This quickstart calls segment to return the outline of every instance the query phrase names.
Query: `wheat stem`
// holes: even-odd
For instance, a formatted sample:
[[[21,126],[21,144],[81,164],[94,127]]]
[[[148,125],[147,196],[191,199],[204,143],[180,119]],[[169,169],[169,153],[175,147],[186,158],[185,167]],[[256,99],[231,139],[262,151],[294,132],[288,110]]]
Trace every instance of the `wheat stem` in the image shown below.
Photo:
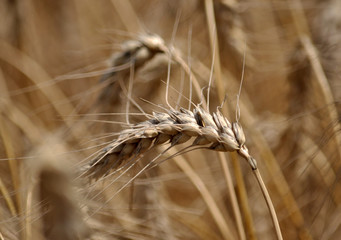
[[[283,240],[283,239],[280,227],[276,213],[276,212],[269,194],[265,184],[258,169],[254,169],[253,172],[261,189],[263,195],[265,199],[271,215],[271,218],[275,228],[277,237],[278,240]]]
[[[248,239],[253,240],[257,240],[254,227],[254,224],[248,200],[248,197],[242,172],[240,165],[240,162],[238,158],[235,153],[230,153],[230,156],[234,174],[236,181],[236,191],[238,195],[239,199],[240,208],[243,214],[245,224],[246,232],[247,230]]]
[[[236,195],[236,193],[234,190],[233,182],[232,179],[231,174],[228,167],[227,160],[224,154],[225,153],[219,152],[218,155],[224,174],[227,186],[227,187],[230,197],[233,211],[236,222],[238,232],[240,240],[244,240],[246,239],[245,232],[239,207]]]
[[[174,160],[176,163],[189,178],[196,187],[200,193],[206,203],[206,204],[220,231],[226,240],[227,239],[233,239],[231,231],[224,218],[220,210],[206,186],[202,180],[195,172],[192,168],[182,156],[179,156],[182,158],[175,158]]]
[[[141,27],[140,21],[134,9],[129,0],[111,0],[112,3],[122,23],[125,27],[130,33],[136,33],[140,32],[142,28]]]
[[[206,15],[208,26],[210,41],[211,48],[214,52],[213,57],[214,55],[214,72],[217,86],[218,94],[218,99],[220,99],[220,102],[224,97],[224,87],[222,79],[220,57],[220,55],[217,32],[215,17],[213,2],[212,0],[205,0],[205,7]]]

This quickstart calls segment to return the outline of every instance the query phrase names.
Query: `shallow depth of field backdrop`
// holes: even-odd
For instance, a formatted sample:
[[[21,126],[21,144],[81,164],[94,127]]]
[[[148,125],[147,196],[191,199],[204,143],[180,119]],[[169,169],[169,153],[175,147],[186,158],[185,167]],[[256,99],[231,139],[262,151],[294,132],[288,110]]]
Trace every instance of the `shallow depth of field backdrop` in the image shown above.
[[[223,111],[227,118],[234,122],[238,91],[243,70],[243,60],[245,54],[245,73],[239,104],[241,121],[251,155],[255,157],[274,204],[284,239],[339,239],[341,234],[341,184],[340,180],[341,160],[340,108],[341,86],[341,0],[241,0],[191,1],[63,0],[1,0],[0,8],[0,239],[269,239],[276,239],[268,208],[248,163],[234,154],[226,154],[228,169],[219,159],[217,153],[201,148],[170,159],[143,173],[120,191],[121,187],[137,174],[162,148],[156,148],[125,174],[118,178],[120,172],[105,178],[89,179],[79,173],[101,148],[117,137],[117,133],[127,128],[127,118],[132,124],[146,119],[133,102],[126,106],[130,97],[148,114],[168,108],[165,97],[169,55],[156,51],[143,63],[117,65],[113,59],[140,41],[142,37],[155,34],[164,40],[164,45],[176,55],[171,61],[168,102],[175,108],[178,104],[188,109],[189,79],[196,77],[200,93],[193,87],[192,102],[201,102],[200,87],[205,97],[212,71],[213,85],[210,92],[210,109],[214,112],[226,96]],[[181,150],[181,146],[161,157],[160,161]],[[241,214],[242,222],[237,231],[236,211]],[[231,191],[237,195],[237,206],[231,203]],[[228,176],[232,177],[233,185],[228,185]]]

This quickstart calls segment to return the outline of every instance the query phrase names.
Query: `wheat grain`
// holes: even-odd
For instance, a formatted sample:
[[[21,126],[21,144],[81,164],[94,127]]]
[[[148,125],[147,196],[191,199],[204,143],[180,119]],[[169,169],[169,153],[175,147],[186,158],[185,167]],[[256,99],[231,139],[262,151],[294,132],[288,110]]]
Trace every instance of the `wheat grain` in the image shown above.
[[[125,161],[134,157],[138,157],[149,149],[167,142],[173,146],[187,142],[193,137],[196,137],[191,146],[199,146],[210,145],[206,148],[217,151],[230,152],[237,151],[239,155],[246,159],[253,170],[257,169],[257,164],[254,158],[249,155],[248,149],[245,145],[245,136],[242,128],[238,122],[231,123],[220,113],[219,109],[212,115],[199,106],[196,106],[192,112],[181,107],[180,111],[174,110],[170,110],[165,113],[153,113],[153,117],[146,121],[138,123],[131,128],[121,131],[119,137],[102,150],[97,157],[91,161],[86,170],[88,174],[91,173],[97,177],[103,176],[111,169],[116,169]]]

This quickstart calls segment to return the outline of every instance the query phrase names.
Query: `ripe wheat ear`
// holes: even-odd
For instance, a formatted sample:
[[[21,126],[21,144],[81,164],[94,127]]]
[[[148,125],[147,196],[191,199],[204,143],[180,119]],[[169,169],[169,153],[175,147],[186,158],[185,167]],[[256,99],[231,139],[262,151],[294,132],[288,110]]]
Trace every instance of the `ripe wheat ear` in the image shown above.
[[[211,115],[198,105],[192,112],[183,108],[179,110],[170,110],[165,113],[153,113],[153,117],[146,121],[138,123],[130,129],[123,130],[120,134],[119,137],[102,150],[90,163],[86,169],[86,173],[97,178],[105,175],[111,170],[115,170],[124,162],[134,157],[138,157],[149,149],[159,145],[169,143],[173,146],[184,143],[195,137],[192,146],[196,146],[209,145],[208,149],[217,151],[230,152],[236,151],[241,156],[247,160],[253,170],[257,170],[257,164],[255,159],[251,157],[245,144],[246,139],[242,128],[238,122],[231,123],[223,116],[219,110]]]

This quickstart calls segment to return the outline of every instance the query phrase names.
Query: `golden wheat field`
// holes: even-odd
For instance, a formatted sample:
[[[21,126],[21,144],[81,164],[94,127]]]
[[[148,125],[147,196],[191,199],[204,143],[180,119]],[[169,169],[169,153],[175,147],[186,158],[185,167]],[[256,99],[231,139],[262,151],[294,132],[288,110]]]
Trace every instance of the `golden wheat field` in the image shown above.
[[[301,239],[337,240],[341,238],[341,106],[341,1],[337,0],[173,0],[99,0],[1,0],[0,5],[0,240],[23,239],[27,240],[120,239],[193,239],[216,240],[221,239],[242,240]]]

